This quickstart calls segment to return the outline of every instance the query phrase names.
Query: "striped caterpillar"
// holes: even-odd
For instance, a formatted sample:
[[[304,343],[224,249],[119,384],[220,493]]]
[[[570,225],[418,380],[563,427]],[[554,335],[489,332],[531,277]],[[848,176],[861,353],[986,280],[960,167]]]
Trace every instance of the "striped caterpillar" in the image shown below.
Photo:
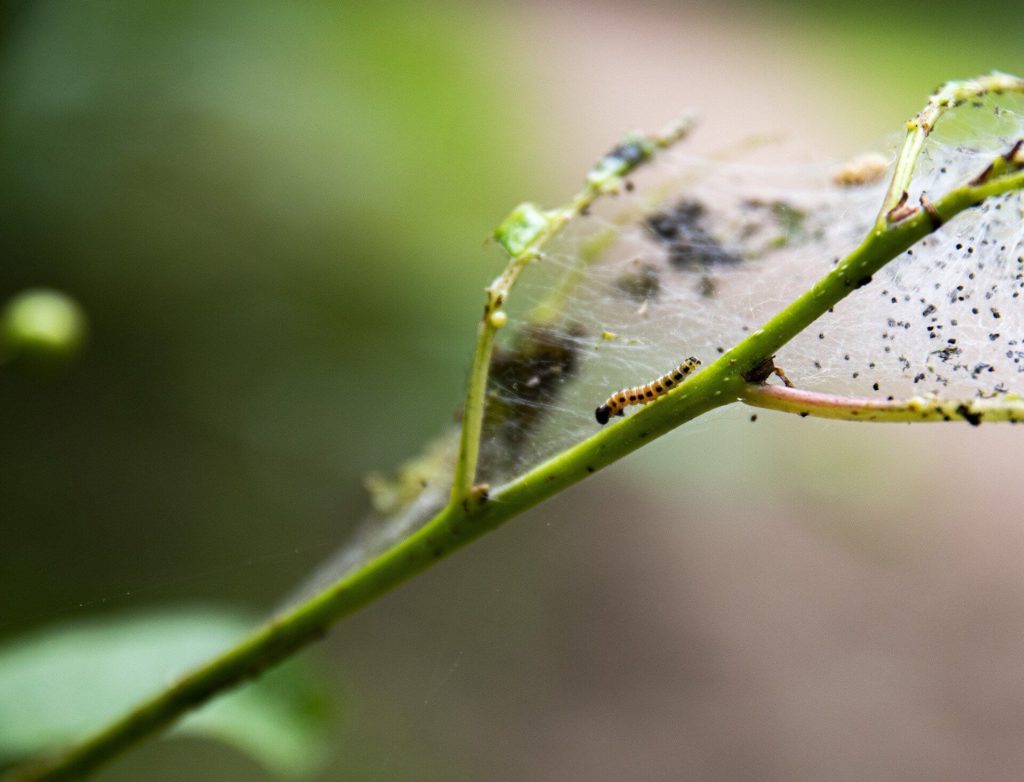
[[[626,407],[637,404],[646,404],[665,394],[675,386],[679,384],[701,364],[700,360],[694,357],[689,357],[681,362],[676,368],[653,381],[644,385],[623,389],[613,394],[600,406],[595,411],[595,417],[599,424],[603,425],[607,423],[612,415],[623,415]]]

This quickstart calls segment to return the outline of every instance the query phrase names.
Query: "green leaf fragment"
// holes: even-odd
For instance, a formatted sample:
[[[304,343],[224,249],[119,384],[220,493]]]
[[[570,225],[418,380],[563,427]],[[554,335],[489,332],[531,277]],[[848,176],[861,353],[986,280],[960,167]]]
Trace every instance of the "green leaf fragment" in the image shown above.
[[[510,256],[518,257],[540,238],[549,228],[551,221],[551,215],[543,210],[535,204],[527,202],[516,207],[494,231],[494,237]]]
[[[98,729],[144,697],[167,686],[170,681],[237,642],[255,624],[236,613],[212,609],[170,611],[58,626],[15,639],[0,650],[0,765],[55,750]],[[291,662],[189,716],[170,734],[214,738],[243,751],[280,776],[297,779],[315,771],[326,758],[325,730],[330,712],[322,688],[316,687],[308,670]]]

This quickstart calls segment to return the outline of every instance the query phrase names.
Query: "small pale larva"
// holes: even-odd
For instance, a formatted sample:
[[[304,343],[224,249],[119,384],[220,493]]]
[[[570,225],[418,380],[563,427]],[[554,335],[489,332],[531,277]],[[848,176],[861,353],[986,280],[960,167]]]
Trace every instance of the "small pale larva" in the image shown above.
[[[701,364],[700,360],[694,357],[689,357],[681,362],[678,366],[666,374],[647,384],[623,389],[613,394],[600,406],[595,411],[595,417],[599,424],[603,425],[607,423],[612,415],[623,415],[626,407],[633,405],[641,405],[646,404],[664,395],[679,384]]]
[[[877,153],[869,153],[852,159],[842,166],[835,174],[833,178],[834,183],[843,187],[861,186],[874,183],[882,179],[889,166],[889,159]]]

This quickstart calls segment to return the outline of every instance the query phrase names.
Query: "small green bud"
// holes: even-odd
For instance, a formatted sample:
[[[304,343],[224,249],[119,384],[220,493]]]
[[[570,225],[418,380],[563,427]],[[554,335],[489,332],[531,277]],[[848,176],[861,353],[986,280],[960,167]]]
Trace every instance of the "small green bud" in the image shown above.
[[[64,293],[52,289],[36,288],[23,291],[9,300],[0,315],[0,331],[3,353],[12,358],[24,357],[31,360],[54,361],[63,362],[74,358],[84,343],[87,329],[86,318],[80,306]]]

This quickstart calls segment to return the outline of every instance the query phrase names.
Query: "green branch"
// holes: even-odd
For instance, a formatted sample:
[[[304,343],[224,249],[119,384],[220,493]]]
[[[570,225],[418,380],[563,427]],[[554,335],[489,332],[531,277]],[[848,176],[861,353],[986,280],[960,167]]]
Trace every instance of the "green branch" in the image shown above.
[[[1024,421],[1024,398],[1011,394],[994,397],[980,397],[962,400],[944,399],[929,395],[900,400],[890,400],[865,397],[852,397],[777,386],[751,384],[741,391],[741,401],[755,407],[793,414],[836,420],[888,423],[907,423],[964,421],[975,426],[985,422],[1005,422],[1018,423]]]
[[[138,742],[165,729],[179,717],[213,697],[256,676],[324,635],[330,626],[471,541],[673,429],[713,409],[752,396],[751,378],[760,377],[777,351],[854,290],[869,282],[875,272],[960,212],[994,196],[1024,188],[1024,175],[1017,154],[1010,155],[996,174],[977,178],[936,201],[877,224],[859,246],[804,294],[721,357],[660,399],[492,491],[473,490],[488,366],[495,332],[505,320],[498,316],[519,273],[546,240],[602,192],[648,157],[669,133],[653,139],[634,139],[606,156],[591,174],[587,189],[564,209],[545,214],[534,207],[520,207],[497,236],[512,256],[509,266],[488,290],[488,300],[477,343],[464,415],[462,437],[451,503],[426,525],[322,592],[275,619],[220,656],[189,673],[91,737],[53,757],[21,770],[13,778],[22,782],[81,778]]]

